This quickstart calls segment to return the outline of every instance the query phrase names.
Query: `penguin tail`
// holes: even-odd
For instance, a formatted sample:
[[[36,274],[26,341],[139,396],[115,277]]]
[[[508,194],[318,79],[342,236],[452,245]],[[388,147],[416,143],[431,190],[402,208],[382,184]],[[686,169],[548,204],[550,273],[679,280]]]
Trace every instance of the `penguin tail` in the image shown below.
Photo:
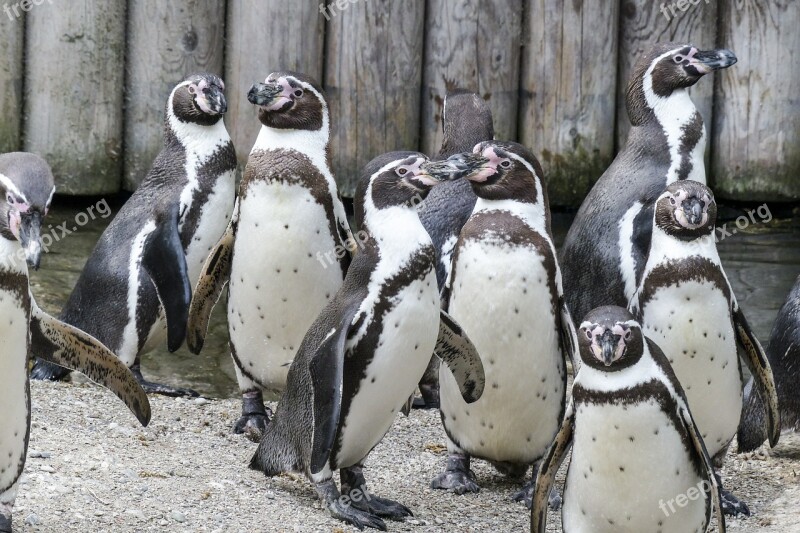
[[[742,413],[738,430],[737,435],[738,446],[737,453],[743,453],[750,452],[760,447],[767,440],[766,419],[765,407],[761,398],[754,386],[753,378],[752,377],[745,387]]]
[[[293,470],[286,466],[297,463],[291,459],[295,455],[292,448],[280,435],[270,423],[267,427],[256,451],[251,459],[249,466],[250,469],[263,472],[268,477],[272,477]]]

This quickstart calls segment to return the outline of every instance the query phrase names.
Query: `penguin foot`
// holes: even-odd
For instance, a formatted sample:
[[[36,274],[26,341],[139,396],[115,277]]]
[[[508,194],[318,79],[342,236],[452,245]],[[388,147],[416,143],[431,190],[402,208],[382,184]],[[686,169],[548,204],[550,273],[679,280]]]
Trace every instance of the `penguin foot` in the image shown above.
[[[459,495],[462,495],[468,492],[478,493],[480,488],[476,481],[476,477],[469,467],[469,456],[465,456],[456,454],[451,454],[447,460],[447,465],[445,471],[437,476],[431,483],[431,488],[447,490]]]
[[[747,505],[727,490],[721,489],[720,494],[722,511],[726,515],[735,517],[741,515],[748,517],[751,515],[750,511]]]
[[[340,469],[342,492],[346,494],[350,505],[360,510],[382,518],[401,521],[413,515],[412,511],[401,503],[372,495],[367,489],[361,465]]]
[[[531,509],[532,505],[533,495],[535,491],[535,481],[532,480],[523,486],[523,488],[512,496],[513,500],[517,502],[524,502],[527,508]],[[548,506],[551,510],[556,511],[561,508],[562,498],[554,486],[548,498]]]
[[[30,373],[30,377],[35,380],[52,381],[62,381],[71,373],[68,369],[41,359],[36,359],[35,363]]]
[[[343,521],[352,525],[360,530],[364,530],[365,527],[376,529],[383,531],[387,531],[387,527],[384,521],[379,517],[346,504],[338,500],[328,503],[328,509],[333,517]]]
[[[411,408],[418,409],[439,409],[440,405],[439,398],[439,392],[438,387],[432,386],[420,385],[421,397],[415,397]]]
[[[157,394],[172,397],[187,397],[196,398],[201,395],[197,392],[188,388],[180,388],[149,381],[145,379],[141,372],[139,364],[134,364],[130,369],[138,383],[147,394]]]
[[[7,516],[0,514],[0,533],[12,533],[12,520],[11,515]]]
[[[272,411],[264,405],[263,396],[261,390],[252,390],[242,393],[242,415],[234,426],[234,433],[239,434],[244,434],[250,441],[259,443],[272,417]]]

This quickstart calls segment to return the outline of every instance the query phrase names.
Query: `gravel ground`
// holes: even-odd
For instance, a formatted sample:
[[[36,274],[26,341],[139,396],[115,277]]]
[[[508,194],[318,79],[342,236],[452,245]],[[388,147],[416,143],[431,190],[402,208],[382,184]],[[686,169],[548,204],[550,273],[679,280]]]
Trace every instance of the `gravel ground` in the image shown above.
[[[295,475],[269,479],[245,468],[256,445],[229,431],[241,409],[237,400],[190,400],[152,397],[153,419],[149,428],[141,428],[125,407],[106,391],[89,383],[33,383],[32,387],[33,413],[29,455],[15,511],[15,531],[33,532],[223,531],[227,532],[278,531],[351,531],[324,511],[309,483]],[[393,429],[373,453],[365,471],[370,488],[375,494],[398,500],[414,510],[415,518],[404,523],[388,522],[389,531],[442,532],[485,531],[528,531],[529,512],[509,499],[518,487],[478,460],[473,466],[483,490],[477,495],[457,496],[429,489],[428,485],[445,461],[445,440],[435,412],[413,412],[409,418],[399,417]],[[725,471],[728,487],[749,502],[753,518],[728,520],[729,532],[757,531],[771,533],[800,533],[800,436],[786,434],[777,448],[740,457],[731,455]],[[560,531],[558,514],[550,512],[549,530]]]

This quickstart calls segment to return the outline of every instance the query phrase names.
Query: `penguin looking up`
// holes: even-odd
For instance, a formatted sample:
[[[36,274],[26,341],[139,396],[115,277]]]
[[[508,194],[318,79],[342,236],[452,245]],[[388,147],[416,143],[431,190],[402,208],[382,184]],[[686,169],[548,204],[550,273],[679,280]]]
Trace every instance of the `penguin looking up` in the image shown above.
[[[473,213],[462,229],[453,257],[453,265],[446,292],[449,296],[445,308],[470,337],[481,355],[489,387],[478,402],[467,404],[462,398],[455,380],[447,368],[440,369],[440,412],[448,443],[447,467],[431,484],[432,488],[445,489],[458,493],[478,492],[479,486],[469,466],[471,457],[488,460],[504,473],[521,477],[547,450],[560,426],[564,410],[567,382],[565,358],[572,358],[572,350],[576,343],[574,326],[564,303],[556,251],[550,227],[550,214],[540,163],[527,148],[512,142],[488,141],[475,146],[474,152],[488,161],[466,176],[478,198]],[[529,505],[533,488],[531,480],[514,498]]]
[[[565,240],[562,253],[562,263],[566,297],[572,316],[584,316],[591,308],[610,304],[626,306],[635,289],[643,268],[652,230],[653,204],[665,187],[674,181],[688,179],[705,183],[706,177],[703,158],[706,144],[706,133],[702,118],[689,96],[688,89],[708,73],[731,66],[738,60],[730,50],[702,51],[689,44],[662,43],[655,45],[637,61],[627,88],[626,103],[632,127],[626,144],[592,189],[582,204]]]
[[[435,253],[429,236],[419,220],[415,209],[435,184],[458,175],[449,164],[429,162],[425,155],[413,152],[395,152],[374,158],[364,169],[354,198],[355,216],[360,231],[359,246],[342,286],[309,328],[290,367],[285,390],[250,465],[270,477],[285,472],[303,472],[315,485],[318,495],[333,516],[359,528],[370,527],[385,530],[383,518],[402,519],[412,514],[404,505],[368,493],[362,469],[366,456],[383,438],[417,384],[434,350],[452,370],[464,399],[471,403],[481,396],[484,386],[483,368],[476,350],[459,326],[440,307],[434,267]],[[345,504],[332,478],[335,470],[340,470],[342,493],[350,497]]]
[[[784,432],[792,431],[800,432],[800,350],[800,275],[778,314],[772,330],[766,352],[774,377],[780,412],[781,427]],[[767,438],[764,403],[754,387],[754,378],[751,378],[745,389],[744,406],[737,439],[739,452],[747,452],[758,448]]]
[[[418,211],[421,222],[430,235],[436,252],[436,271],[438,288],[441,292],[451,268],[452,254],[460,232],[473,210],[477,198],[468,181],[458,179],[446,182],[433,189]],[[485,101],[477,94],[461,89],[455,89],[446,95],[443,106],[442,119],[443,141],[439,152],[433,160],[444,160],[456,154],[471,151],[478,143],[495,139],[491,110]],[[414,401],[414,408],[439,408],[438,387],[439,359],[434,355],[419,385],[421,397]]]
[[[756,389],[768,407],[765,431],[772,446],[777,443],[780,432],[780,419],[773,375],[767,358],[738,304],[721,264],[715,241],[716,204],[712,192],[703,184],[689,180],[672,183],[656,200],[651,243],[646,264],[639,286],[629,306],[642,325],[645,334],[662,348],[684,389],[691,409],[708,451],[718,467],[722,466],[728,447],[739,426],[742,410],[742,376],[739,356],[740,352],[755,379]],[[722,502],[726,514],[750,514],[747,506],[723,489]]]
[[[42,249],[40,235],[42,222],[50,206],[55,188],[52,174],[46,162],[38,156],[30,153],[0,154],[0,337],[3,343],[3,354],[0,358],[0,475],[0,533],[12,533],[12,510],[25,464],[30,432],[31,402],[28,375],[28,356],[31,343],[47,344],[55,348],[47,353],[50,361],[84,373],[92,380],[108,388],[124,401],[145,427],[149,423],[151,413],[148,398],[130,371],[111,351],[89,335],[48,315],[37,306],[30,292],[28,266],[38,268]]]
[[[720,532],[725,533],[725,521],[720,507],[719,489],[711,461],[681,386],[659,346],[644,335],[641,325],[624,308],[607,306],[592,310],[580,325],[577,337],[582,363],[575,380],[563,423],[541,466],[537,479],[531,512],[531,533],[545,533],[548,502],[556,474],[569,449],[573,448],[566,476],[561,517],[564,533],[589,532],[597,533],[644,532],[681,533],[708,531],[713,506]]]
[[[249,101],[257,106],[261,129],[245,168],[236,211],[225,234],[209,256],[190,309],[188,343],[190,350],[198,354],[204,341],[211,312],[225,285],[229,283],[228,320],[231,353],[242,398],[242,414],[233,429],[257,442],[269,421],[262,391],[280,392],[284,389],[289,367],[306,332],[316,316],[331,300],[341,286],[350,261],[350,252],[353,242],[346,215],[329,162],[330,138],[330,114],[324,92],[317,82],[302,74],[275,71],[264,82],[253,85],[248,94]]]
[[[236,154],[223,120],[227,108],[223,80],[212,74],[195,74],[177,84],[168,97],[165,115],[164,146],[142,183],[103,232],[61,313],[61,319],[90,333],[110,348],[128,365],[148,392],[170,395],[198,395],[194,391],[148,382],[140,372],[140,356],[166,341],[170,351],[176,351],[183,343],[192,287],[210,250],[224,232],[232,213],[235,194]],[[36,379],[63,379],[67,371],[38,361],[31,375]],[[33,356],[46,357],[49,347],[33,344]]]

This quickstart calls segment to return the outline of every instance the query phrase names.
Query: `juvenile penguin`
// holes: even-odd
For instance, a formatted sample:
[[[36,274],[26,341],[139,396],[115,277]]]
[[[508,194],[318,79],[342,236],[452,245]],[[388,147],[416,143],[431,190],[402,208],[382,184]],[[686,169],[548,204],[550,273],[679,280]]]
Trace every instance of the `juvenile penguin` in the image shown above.
[[[725,523],[719,500],[719,489],[711,461],[693,418],[682,389],[663,353],[656,344],[645,336],[639,323],[623,308],[609,306],[593,310],[579,327],[578,342],[582,364],[575,380],[563,423],[541,466],[537,479],[531,515],[531,533],[544,533],[549,495],[558,469],[571,445],[573,449],[566,477],[562,510],[562,524],[564,533],[635,533],[650,532],[673,533],[703,532],[707,530],[713,505],[720,533],[725,533]]]
[[[448,437],[447,469],[433,480],[432,487],[461,493],[480,490],[469,466],[471,456],[491,461],[503,472],[524,475],[528,467],[544,455],[559,428],[565,407],[566,371],[565,357],[570,357],[576,340],[574,326],[564,303],[560,272],[550,226],[550,214],[540,164],[530,151],[517,143],[491,141],[478,144],[473,151],[487,162],[466,176],[478,198],[473,213],[462,229],[454,254],[452,274],[448,280],[449,299],[445,308],[471,338],[482,358],[488,387],[479,401],[469,405],[462,398],[457,384],[448,368],[440,369],[441,419]],[[514,497],[530,505],[533,481]]]
[[[132,369],[146,391],[170,395],[197,395],[192,391],[149,382],[140,375],[140,356],[167,340],[169,351],[176,351],[184,341],[192,285],[198,277],[208,254],[228,225],[234,203],[236,158],[234,148],[223,121],[227,107],[222,80],[213,74],[196,74],[179,83],[171,92],[166,105],[164,145],[147,176],[101,236],[61,314],[61,319],[93,335],[114,351]],[[61,379],[66,371],[38,363],[32,377],[39,379]],[[45,348],[34,345],[33,355],[46,358]]]
[[[303,472],[314,484],[320,497],[332,515],[359,528],[368,527],[386,530],[382,518],[401,519],[412,514],[404,505],[368,493],[361,468],[366,458],[390,428],[398,412],[414,390],[434,350],[452,368],[466,401],[479,399],[484,387],[483,369],[478,354],[459,326],[440,308],[434,268],[435,255],[432,243],[414,209],[436,183],[453,176],[441,163],[431,164],[424,155],[412,152],[396,152],[377,157],[365,167],[355,194],[355,216],[360,230],[357,250],[342,286],[309,329],[290,368],[285,392],[252,460],[251,467],[272,476],[285,472]],[[343,501],[332,478],[334,470],[340,470],[342,493],[349,498]]]
[[[331,300],[341,286],[349,263],[353,242],[346,216],[330,166],[330,115],[324,92],[317,82],[302,74],[287,72],[274,72],[264,82],[253,85],[248,94],[249,101],[256,106],[262,127],[249,157],[241,184],[237,210],[224,236],[209,256],[190,311],[188,346],[197,354],[202,348],[210,314],[225,285],[229,282],[228,319],[231,351],[243,400],[242,415],[233,429],[257,441],[269,421],[262,394],[263,389],[279,393],[284,389],[289,367],[307,330],[317,315]]]
[[[782,431],[800,431],[800,361],[800,275],[777,316],[766,351],[775,381],[780,413]],[[745,389],[745,397],[741,423],[738,432],[738,452],[752,451],[757,448],[767,439],[764,404],[760,396],[753,387],[755,381],[752,377]]]
[[[432,239],[436,255],[436,266],[437,282],[440,292],[444,290],[445,281],[451,270],[452,256],[459,233],[472,212],[477,198],[467,180],[457,179],[442,184],[432,190],[424,203],[419,206],[419,217]],[[447,94],[444,100],[442,115],[443,142],[439,152],[433,159],[443,160],[460,153],[471,151],[478,143],[494,139],[493,121],[491,111],[485,100],[477,94],[461,89],[455,89]],[[434,355],[419,385],[421,397],[413,402],[416,408],[439,408],[438,387],[439,359]],[[448,298],[442,295],[443,303]]]
[[[682,385],[696,422],[709,453],[718,467],[722,465],[728,447],[738,428],[742,410],[742,377],[738,347],[756,380],[758,390],[769,406],[766,428],[771,445],[777,443],[780,431],[780,421],[773,377],[768,360],[739,307],[720,262],[715,240],[716,204],[711,191],[701,183],[685,180],[671,184],[656,201],[650,250],[641,282],[629,306],[642,325],[645,334],[662,348]],[[727,514],[749,514],[747,506],[723,489],[723,508]]]
[[[733,65],[737,59],[729,50],[702,51],[688,44],[664,43],[655,45],[637,61],[627,88],[626,99],[628,113],[632,126],[625,146],[600,178],[582,204],[565,240],[562,252],[562,264],[567,302],[573,316],[579,317],[598,306],[612,304],[626,306],[635,289],[644,266],[652,229],[653,203],[666,186],[677,180],[689,179],[705,183],[706,177],[703,158],[706,144],[706,134],[703,120],[689,96],[688,89],[710,72]]]
[[[91,379],[109,388],[127,404],[144,426],[150,420],[150,406],[146,395],[128,369],[104,346],[88,335],[46,314],[37,306],[30,292],[27,266],[38,268],[42,247],[40,229],[53,197],[54,183],[49,166],[38,156],[28,153],[0,154],[0,278],[0,337],[3,343],[3,354],[0,358],[0,475],[0,533],[12,533],[12,511],[25,461],[30,431],[31,409],[28,375],[28,353],[32,340],[52,346],[48,354],[52,362],[83,372]]]

